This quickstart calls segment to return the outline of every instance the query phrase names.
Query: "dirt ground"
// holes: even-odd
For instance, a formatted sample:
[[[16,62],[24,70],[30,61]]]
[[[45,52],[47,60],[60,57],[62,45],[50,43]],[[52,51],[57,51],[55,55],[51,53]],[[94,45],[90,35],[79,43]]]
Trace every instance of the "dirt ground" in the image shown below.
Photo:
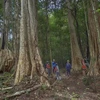
[[[52,85],[50,88],[49,86],[49,88],[44,85],[43,85],[39,88],[36,90],[29,92],[27,92],[19,96],[13,97],[15,98],[5,99],[6,100],[100,100],[100,77],[93,79],[90,80],[90,78],[83,77],[82,75],[74,75],[74,74],[69,77],[64,74],[61,74],[62,79],[61,80],[57,80],[53,77],[49,78],[49,80]],[[30,81],[25,82],[25,80],[19,85],[21,86],[15,86],[12,90],[1,92],[3,91],[0,91],[0,95],[2,96],[6,96],[7,94],[11,94],[16,92],[17,91],[23,90],[33,87],[37,84],[39,83],[38,79],[33,80],[35,81],[28,82]]]

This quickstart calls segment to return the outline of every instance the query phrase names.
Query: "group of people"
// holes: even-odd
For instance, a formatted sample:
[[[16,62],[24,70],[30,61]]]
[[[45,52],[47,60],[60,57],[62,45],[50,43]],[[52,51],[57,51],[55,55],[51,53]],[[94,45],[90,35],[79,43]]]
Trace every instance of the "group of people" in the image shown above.
[[[56,79],[59,80],[61,80],[61,77],[59,67],[54,58],[52,62],[52,68],[50,65],[49,61],[46,62],[46,67],[45,65],[46,69],[47,74],[48,72],[48,78],[51,74],[52,72],[55,76],[56,74]],[[88,61],[83,59],[81,61],[82,66],[82,70],[83,76],[85,76],[87,72],[88,66],[89,68],[89,63],[85,61]],[[66,69],[66,75],[69,77],[70,76],[72,67],[69,60],[68,59],[65,67]]]
[[[56,75],[56,79],[59,80],[61,80],[61,77],[59,67],[55,60],[56,59],[53,59],[52,64],[52,68],[51,67],[49,62],[47,60],[46,65],[46,70],[48,74],[49,77],[51,75],[51,71],[52,73]],[[66,73],[69,77],[70,76],[71,64],[70,65],[69,60],[67,60],[66,67]],[[53,70],[52,71],[50,70],[52,69]]]

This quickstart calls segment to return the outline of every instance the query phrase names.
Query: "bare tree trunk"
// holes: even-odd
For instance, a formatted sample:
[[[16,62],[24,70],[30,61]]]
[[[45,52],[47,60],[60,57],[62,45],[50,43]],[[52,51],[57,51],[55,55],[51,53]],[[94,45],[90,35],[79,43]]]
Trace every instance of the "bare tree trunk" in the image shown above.
[[[76,29],[75,31],[74,21],[71,10],[72,9],[71,5],[71,1],[69,0],[67,0],[68,14],[68,21],[70,34],[71,44],[71,52],[72,62],[72,66],[75,71],[77,71],[81,70],[81,63],[82,57],[79,47],[76,35]]]
[[[91,3],[89,4],[91,4],[89,8],[88,9],[88,15],[89,29],[90,33],[89,31],[89,35],[90,49],[90,70],[89,75],[92,75],[90,76],[95,75],[99,75],[99,69],[98,71],[99,67],[98,64],[99,66],[99,58],[100,60],[99,55],[99,40],[98,35],[99,33],[98,24],[95,13],[94,12],[94,8],[91,0]]]
[[[15,0],[15,7],[14,5],[15,9],[15,14],[13,20],[14,21],[13,26],[14,26],[12,30],[13,30],[13,43],[14,53],[15,61],[15,65],[14,70],[16,67],[18,62],[19,52],[19,45],[20,33],[19,35],[20,31],[19,32],[20,28],[20,18],[19,17],[20,13],[20,9],[19,0]]]
[[[90,47],[89,49],[90,43],[89,34],[90,30],[89,32],[88,20],[88,16],[87,7],[85,4],[85,1],[81,1],[83,2],[84,13],[85,21],[86,29],[87,41],[87,58],[90,59],[90,49],[89,51]],[[88,1],[87,0],[87,2],[88,2]]]
[[[29,0],[23,1],[25,0],[21,0],[21,21],[20,26],[21,24],[20,29],[20,46],[19,59],[17,69],[15,81],[15,84],[17,84],[22,80],[25,75],[29,75],[31,76],[30,78],[32,79],[34,74],[36,73],[41,76],[40,77],[41,83],[45,84],[49,86],[49,82],[47,80],[47,76],[44,70],[41,58],[38,50],[37,33],[37,27],[36,6],[35,8],[36,4],[36,1],[35,0],[33,1]]]
[[[77,1],[73,2],[75,3],[73,9],[73,13],[74,11],[73,17],[75,21],[75,24],[76,28],[75,26],[76,30],[77,34],[76,34],[79,46],[82,56],[84,55],[84,51],[83,53],[82,50],[81,38],[79,30],[79,25],[77,15],[77,9],[78,11],[77,6]]]
[[[48,58],[48,56],[47,56],[49,53],[49,43],[48,42],[49,38],[48,34],[49,36],[49,24],[48,11],[48,0],[46,0],[45,3],[45,9],[46,17],[45,15],[46,23],[46,43],[45,41],[46,45],[46,55],[45,53],[46,57],[46,61]]]
[[[17,69],[15,80],[15,84],[18,84],[20,81],[21,83],[21,81],[26,74],[26,68],[29,68],[29,65],[27,64],[28,62],[26,56],[27,53],[26,52],[27,47],[26,47],[25,43],[26,45],[25,35],[27,31],[26,28],[27,28],[26,23],[26,19],[27,21],[26,16],[26,10],[28,9],[25,9],[27,5],[27,2],[23,0],[21,0],[21,14],[20,29],[20,46],[19,57]]]
[[[28,3],[29,7],[28,5],[29,8],[30,22],[31,33],[30,31],[31,35],[31,38],[33,35],[33,38],[30,39],[34,40],[31,42],[35,45],[31,46],[32,47],[28,49],[32,49],[33,53],[34,62],[34,63],[31,60],[31,64],[32,62],[33,64],[32,69],[33,69],[31,73],[31,77],[33,74],[34,68],[35,70],[36,69],[38,73],[39,71],[41,82],[47,85],[49,85],[49,84],[46,78],[47,76],[44,70],[41,58],[39,52],[38,48],[37,35],[37,21],[36,17],[37,19],[36,10],[36,1],[34,0],[33,2],[29,0],[28,1]],[[35,68],[34,67],[34,64],[35,63]]]

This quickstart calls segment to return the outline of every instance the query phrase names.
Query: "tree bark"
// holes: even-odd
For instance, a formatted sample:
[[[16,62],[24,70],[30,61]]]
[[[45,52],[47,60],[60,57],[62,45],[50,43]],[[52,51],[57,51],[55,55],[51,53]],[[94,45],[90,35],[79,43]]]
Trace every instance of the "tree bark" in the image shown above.
[[[88,21],[88,17],[87,4],[86,6],[85,1],[82,1],[84,10],[84,17],[86,30],[87,41],[86,39],[87,43],[87,58],[90,59],[90,52],[89,48],[90,50],[89,45],[90,45],[89,42],[90,44],[89,39],[90,41],[89,37],[89,33],[90,31],[89,30]]]
[[[89,42],[90,46],[90,68],[89,75],[94,76],[95,74],[95,76],[99,75],[99,69],[100,67],[98,66],[100,65],[99,61],[100,63],[99,59],[100,61],[99,55],[100,51],[99,50],[99,40],[98,35],[99,37],[99,31],[97,19],[94,10],[95,12],[95,9],[92,1],[90,1],[90,5],[88,9],[88,15],[89,29],[89,40],[90,44]]]
[[[71,48],[71,52],[72,62],[72,66],[75,72],[76,71],[82,70],[81,69],[81,63],[82,57],[79,47],[76,35],[76,29],[75,31],[74,21],[71,10],[72,10],[71,3],[71,1],[69,0],[67,0],[68,14],[68,21],[70,34]]]
[[[20,9],[19,0],[15,0],[15,7],[14,5],[15,9],[15,13],[13,17],[14,17],[13,20],[14,21],[13,26],[14,26],[12,30],[13,30],[13,47],[15,59],[15,65],[14,69],[16,69],[18,63],[19,51],[19,46],[20,42],[19,44],[20,37],[20,33],[19,35],[20,31],[19,32],[20,28],[20,18],[19,17],[20,13]]]
[[[41,82],[49,86],[49,83],[47,79],[47,76],[44,70],[41,58],[39,52],[38,48],[37,31],[37,21],[36,17],[37,19],[36,12],[36,2],[35,0],[33,1],[29,0],[23,1],[25,0],[21,0],[21,21],[20,26],[21,24],[20,29],[20,46],[19,59],[17,69],[15,81],[15,84],[18,84],[23,79],[25,75],[30,75],[31,80],[32,79],[34,74],[37,73],[40,77]]]

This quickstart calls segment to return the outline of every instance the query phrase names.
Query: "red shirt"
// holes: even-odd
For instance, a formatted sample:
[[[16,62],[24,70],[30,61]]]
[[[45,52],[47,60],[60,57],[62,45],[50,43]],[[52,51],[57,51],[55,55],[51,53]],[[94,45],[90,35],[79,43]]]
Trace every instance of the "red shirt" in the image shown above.
[[[50,64],[47,64],[46,67],[47,68],[49,69],[50,68]]]
[[[83,60],[82,62],[82,69],[86,69],[87,68]]]

